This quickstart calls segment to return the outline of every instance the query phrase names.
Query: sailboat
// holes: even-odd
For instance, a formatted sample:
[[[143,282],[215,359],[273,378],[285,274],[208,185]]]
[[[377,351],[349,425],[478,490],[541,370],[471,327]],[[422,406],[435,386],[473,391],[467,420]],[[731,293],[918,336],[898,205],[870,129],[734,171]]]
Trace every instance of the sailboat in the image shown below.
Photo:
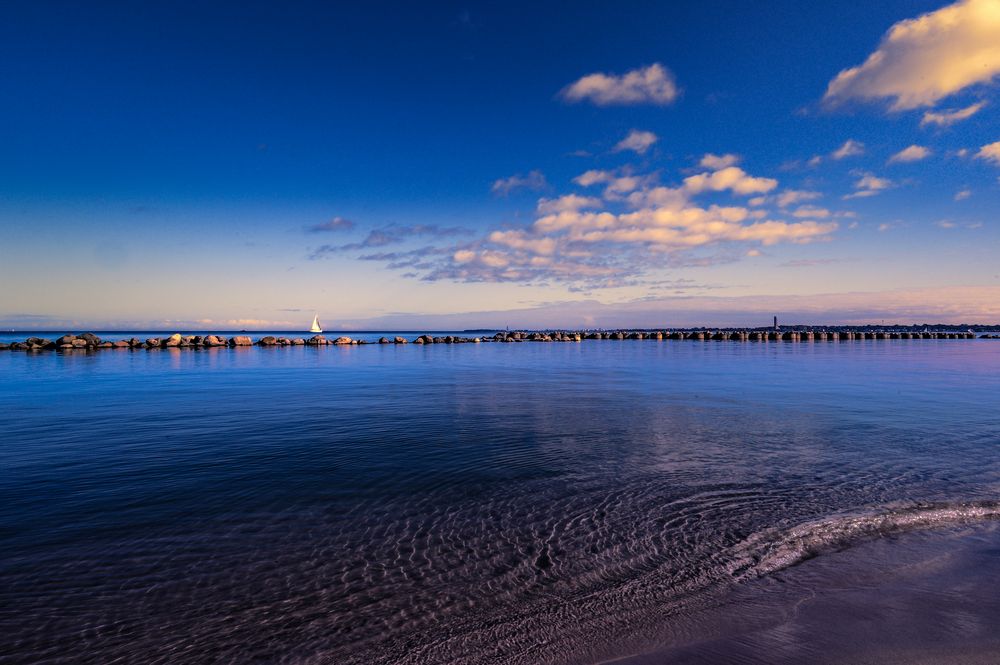
[[[312,323],[310,328],[310,332],[315,333],[322,333],[323,331],[320,323],[318,319],[318,315],[315,315]]]

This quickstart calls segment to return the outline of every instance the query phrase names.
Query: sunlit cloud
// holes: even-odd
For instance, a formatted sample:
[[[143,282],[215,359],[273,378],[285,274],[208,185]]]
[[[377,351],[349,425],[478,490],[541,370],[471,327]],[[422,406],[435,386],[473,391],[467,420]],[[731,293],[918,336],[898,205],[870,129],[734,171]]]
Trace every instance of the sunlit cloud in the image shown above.
[[[736,165],[739,161],[739,157],[734,154],[717,155],[710,153],[706,153],[699,161],[699,166],[713,170],[720,170],[727,167]]]
[[[986,106],[986,102],[978,102],[967,107],[959,109],[943,110],[938,112],[932,111],[927,111],[924,113],[920,123],[921,126],[934,125],[941,127],[948,127],[958,122],[968,119]]]
[[[1000,141],[982,146],[976,154],[976,157],[985,160],[990,161],[1000,166]]]
[[[783,208],[803,202],[815,200],[822,197],[822,193],[816,191],[806,190],[798,190],[786,189],[776,196],[776,202],[779,207]]]
[[[537,212],[541,215],[547,215],[556,214],[569,211],[574,212],[586,208],[598,208],[603,204],[600,198],[583,196],[576,194],[569,194],[553,199],[540,199],[537,206]]]
[[[629,71],[621,75],[598,73],[586,75],[562,90],[561,95],[566,101],[573,102],[589,101],[597,106],[651,104],[656,105],[668,105],[674,102],[680,94],[672,73],[661,64],[655,63],[647,67]]]
[[[830,157],[835,160],[841,160],[848,157],[863,155],[865,151],[864,144],[853,139],[848,139],[841,147],[831,153]]]
[[[652,132],[632,129],[627,136],[614,146],[613,151],[615,152],[632,151],[640,155],[645,154],[648,149],[658,141],[658,137]]]
[[[798,218],[824,219],[832,216],[831,210],[814,206],[799,206],[792,212],[792,216]]]
[[[888,164],[899,163],[906,163],[920,161],[930,156],[931,152],[928,148],[914,144],[896,153],[889,158]]]
[[[892,181],[884,178],[878,177],[870,173],[860,172],[856,172],[858,179],[854,185],[856,191],[843,197],[843,199],[862,198],[874,196],[887,189],[893,186]]]
[[[545,177],[539,170],[533,170],[526,175],[516,174],[509,177],[496,180],[491,186],[491,190],[494,195],[501,196],[507,196],[515,191],[522,190],[539,191],[545,189],[548,185]]]
[[[406,267],[419,263],[422,279],[431,281],[561,283],[571,290],[584,291],[633,283],[649,271],[663,268],[728,263],[759,254],[759,248],[783,243],[804,244],[828,239],[838,226],[826,209],[812,208],[790,219],[773,218],[764,210],[755,210],[739,205],[721,205],[695,201],[700,195],[709,197],[728,192],[741,197],[773,191],[779,183],[775,179],[753,176],[724,158],[710,163],[721,168],[690,176],[675,185],[659,185],[653,175],[591,170],[573,180],[580,187],[605,186],[602,198],[574,193],[538,201],[538,217],[528,226],[494,230],[471,242],[457,244],[435,256],[406,257]]]
[[[1000,73],[1000,0],[964,0],[913,19],[901,21],[891,27],[876,50],[861,65],[841,71],[829,84],[823,99],[828,104],[835,105],[851,99],[866,100],[888,100],[890,110],[898,111],[933,105],[942,99],[973,85],[989,83]]]
[[[954,195],[954,201],[960,201],[968,199],[972,194],[970,189],[966,188],[959,191]]]

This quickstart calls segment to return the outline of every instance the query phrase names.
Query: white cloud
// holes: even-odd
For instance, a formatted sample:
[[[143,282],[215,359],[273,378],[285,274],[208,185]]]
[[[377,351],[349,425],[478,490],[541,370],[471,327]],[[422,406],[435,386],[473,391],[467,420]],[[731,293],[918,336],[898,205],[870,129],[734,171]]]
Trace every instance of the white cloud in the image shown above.
[[[518,174],[505,178],[496,180],[491,187],[493,194],[500,196],[506,196],[515,191],[522,189],[537,191],[546,188],[548,184],[543,174],[539,170],[534,170],[525,175]]]
[[[537,206],[538,213],[542,215],[556,214],[561,212],[570,211],[576,211],[587,208],[597,208],[602,205],[602,201],[598,198],[581,196],[576,194],[569,194],[553,199],[540,199]]]
[[[573,182],[583,187],[589,187],[595,184],[606,183],[613,179],[614,175],[610,172],[601,170],[589,170],[573,179]]]
[[[893,183],[887,179],[878,177],[872,174],[860,172],[862,173],[856,173],[859,177],[854,186],[856,191],[841,198],[845,199],[862,198],[874,196],[881,192],[893,186]]]
[[[729,153],[722,155],[717,155],[708,153],[703,156],[699,162],[699,166],[712,170],[720,170],[729,166],[733,166],[739,162],[739,156]]]
[[[954,201],[961,201],[969,198],[972,194],[971,190],[966,188],[957,192],[954,196]]]
[[[999,141],[982,146],[976,154],[978,158],[994,162],[995,164],[1000,165],[1000,141]]]
[[[831,157],[836,160],[841,160],[848,157],[861,155],[864,154],[864,144],[849,138],[841,147],[831,153]]]
[[[718,191],[730,190],[736,194],[745,195],[766,193],[774,189],[778,183],[776,179],[749,176],[742,168],[730,166],[711,173],[705,173],[694,175],[683,180],[685,189],[695,194],[707,191]]]
[[[932,152],[926,147],[915,145],[910,146],[893,155],[888,161],[888,163],[908,163],[922,160],[928,157]]]
[[[797,218],[811,218],[815,219],[820,218],[828,218],[833,214],[827,209],[814,206],[800,206],[791,214]]]
[[[814,200],[823,197],[820,192],[805,190],[793,190],[789,189],[783,191],[778,195],[776,200],[778,206],[784,208],[802,202]]]
[[[661,64],[655,63],[647,67],[633,70],[622,75],[595,73],[584,76],[564,89],[561,94],[564,99],[571,102],[589,101],[598,106],[647,104],[668,105],[675,101],[679,93],[673,74]]]
[[[937,226],[943,229],[951,229],[956,227],[955,223],[949,220],[941,220],[935,223]]]
[[[982,109],[987,104],[984,102],[979,102],[964,108],[959,109],[943,110],[939,112],[927,111],[923,114],[920,124],[922,126],[934,124],[942,127],[946,127],[961,121],[967,119]]]
[[[591,170],[574,179],[579,186],[605,185],[604,199],[573,194],[539,201],[537,218],[527,227],[494,231],[477,240],[452,247],[433,255],[440,259],[419,258],[428,265],[422,277],[431,280],[510,282],[558,282],[572,284],[574,288],[601,288],[632,283],[647,272],[680,265],[709,265],[761,254],[759,248],[781,243],[800,244],[827,240],[839,226],[828,210],[807,207],[810,219],[774,218],[765,210],[736,205],[708,205],[695,201],[698,196],[727,191],[743,195],[772,191],[778,184],[774,179],[751,176],[739,167],[727,166],[718,170],[690,176],[675,186],[658,185],[656,175]]]
[[[870,100],[886,99],[891,101],[889,109],[897,111],[933,105],[939,100],[975,84],[989,83],[1000,71],[1000,0],[963,0],[954,4],[912,19],[901,21],[890,28],[875,51],[861,65],[841,71],[829,84],[823,100],[831,105],[851,99]]]
[[[615,145],[614,152],[633,151],[639,154],[643,154],[653,145],[658,141],[658,137],[652,132],[632,129],[625,138]]]

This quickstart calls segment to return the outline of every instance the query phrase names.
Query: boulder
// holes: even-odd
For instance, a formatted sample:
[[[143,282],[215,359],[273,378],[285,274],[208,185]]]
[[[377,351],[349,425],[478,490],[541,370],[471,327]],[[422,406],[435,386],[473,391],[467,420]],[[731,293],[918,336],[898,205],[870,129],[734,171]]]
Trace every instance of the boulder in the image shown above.
[[[333,342],[333,344],[340,345],[347,345],[352,344],[353,340],[349,337],[345,336],[337,337]]]
[[[9,349],[15,351],[27,350],[28,346],[22,342],[15,342],[10,344]]]
[[[160,338],[148,338],[145,343],[147,348],[159,348],[161,343]]]
[[[127,341],[124,340],[114,341],[113,346],[115,348],[128,348],[131,344]]]
[[[239,346],[250,346],[253,344],[252,339],[248,336],[235,336],[229,339],[229,345],[234,347]]]
[[[77,338],[71,343],[74,348],[86,348],[88,345],[85,339]]]
[[[0,342],[0,350],[7,350],[9,349],[10,345],[7,343]]]
[[[180,334],[175,333],[162,341],[160,346],[167,347],[177,347],[182,344],[183,338]]]
[[[96,346],[102,342],[101,338],[94,334],[89,332],[81,334],[78,338],[86,341],[87,346]]]
[[[26,344],[37,347],[41,348],[45,348],[54,347],[55,345],[52,341],[44,338],[35,337],[31,337],[26,340]]]
[[[405,338],[400,336],[396,336],[394,339],[394,343],[397,344],[405,344],[408,342]]]
[[[378,343],[381,344],[389,344],[391,343],[389,339],[388,338],[383,336],[379,338]]]
[[[307,342],[302,338],[295,338],[291,340],[291,344],[294,345],[303,345]]]
[[[413,340],[413,343],[422,345],[425,343],[423,337],[418,337]]]
[[[266,336],[261,338],[257,343],[261,346],[273,346],[277,344],[277,339],[273,336]]]
[[[287,346],[291,344],[291,343],[290,339],[283,337],[278,337],[276,341],[277,344],[281,346]]]
[[[97,348],[109,349],[114,347],[114,343],[113,343],[109,341],[103,341],[97,345]]]
[[[65,344],[71,344],[76,339],[76,335],[68,334],[57,339],[56,342],[57,345],[61,346]]]

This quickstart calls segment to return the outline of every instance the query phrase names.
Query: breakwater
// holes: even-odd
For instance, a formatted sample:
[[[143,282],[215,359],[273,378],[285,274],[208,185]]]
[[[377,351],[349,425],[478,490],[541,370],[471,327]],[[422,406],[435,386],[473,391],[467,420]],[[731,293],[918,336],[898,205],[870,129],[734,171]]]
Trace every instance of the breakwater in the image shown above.
[[[532,331],[498,332],[489,336],[466,337],[453,335],[439,336],[424,334],[411,339],[401,336],[385,337],[372,341],[342,336],[331,338],[319,334],[309,337],[262,336],[256,339],[248,335],[184,335],[180,333],[159,337],[106,340],[93,333],[67,334],[56,339],[29,337],[22,341],[0,344],[0,351],[88,351],[108,349],[135,350],[239,347],[334,346],[381,344],[418,344],[507,343],[540,342],[580,342],[592,340],[713,341],[766,342],[838,342],[866,340],[974,339],[978,336],[973,332],[939,331],[902,332],[898,331],[848,330],[770,330],[645,330],[585,331]],[[1000,339],[1000,335],[981,334],[980,339]]]

